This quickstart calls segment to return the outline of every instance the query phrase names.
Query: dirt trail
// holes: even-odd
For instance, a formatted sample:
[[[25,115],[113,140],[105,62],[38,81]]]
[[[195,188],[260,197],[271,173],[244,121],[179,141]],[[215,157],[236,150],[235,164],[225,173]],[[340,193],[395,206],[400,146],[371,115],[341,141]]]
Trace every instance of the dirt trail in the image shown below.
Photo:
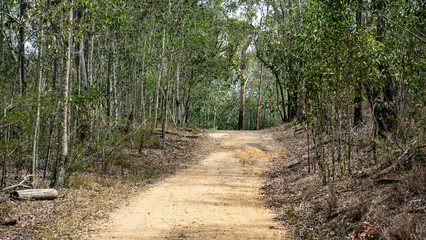
[[[267,133],[246,131],[216,131],[209,134],[213,145],[211,153],[197,164],[174,175],[154,185],[147,191],[131,199],[128,205],[117,210],[111,214],[110,220],[102,225],[98,234],[90,238],[97,239],[285,239],[285,232],[280,227],[278,223],[272,220],[272,212],[265,208],[260,200],[259,188],[261,187],[261,180],[259,175],[266,166],[268,159],[274,153],[270,144],[272,140]]]

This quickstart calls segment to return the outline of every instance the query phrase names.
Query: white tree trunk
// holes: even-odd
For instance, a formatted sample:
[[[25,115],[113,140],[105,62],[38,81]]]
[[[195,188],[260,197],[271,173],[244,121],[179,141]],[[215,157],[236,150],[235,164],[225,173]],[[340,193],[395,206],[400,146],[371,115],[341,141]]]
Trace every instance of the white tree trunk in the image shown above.
[[[66,16],[67,26],[66,31],[67,37],[64,42],[64,46],[65,52],[63,62],[64,65],[63,70],[61,88],[61,100],[60,115],[58,127],[59,133],[59,147],[60,151],[59,160],[57,166],[56,178],[54,182],[54,186],[61,186],[64,184],[66,167],[68,159],[68,135],[67,131],[68,125],[68,95],[70,74],[71,56],[71,51],[72,35],[70,26],[72,21],[73,15],[72,9],[70,9]]]
[[[38,160],[38,151],[39,137],[40,115],[40,97],[42,89],[42,83],[43,65],[42,61],[43,49],[43,24],[41,20],[40,22],[40,27],[41,29],[39,41],[39,47],[38,66],[39,70],[38,77],[37,98],[37,106],[36,119],[33,140],[33,150],[32,173],[33,185],[35,185],[36,173],[37,164]]]

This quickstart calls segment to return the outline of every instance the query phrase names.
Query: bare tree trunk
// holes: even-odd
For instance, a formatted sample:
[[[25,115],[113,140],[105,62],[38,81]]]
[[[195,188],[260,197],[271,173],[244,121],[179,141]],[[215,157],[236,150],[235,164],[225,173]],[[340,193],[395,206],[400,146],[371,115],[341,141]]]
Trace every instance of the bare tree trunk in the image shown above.
[[[33,140],[33,148],[32,173],[32,177],[33,185],[35,185],[36,173],[37,164],[38,160],[38,149],[39,139],[40,117],[40,99],[42,88],[43,62],[42,64],[43,50],[43,23],[41,19],[40,21],[40,27],[41,31],[40,32],[39,42],[38,71],[39,69],[38,77],[37,98],[37,106],[36,119]]]
[[[20,0],[20,16],[21,24],[19,30],[19,44],[20,48],[19,52],[20,70],[21,95],[23,96],[25,93],[27,85],[26,75],[25,62],[25,30],[24,21],[25,9],[26,5],[25,0]]]
[[[54,114],[50,114],[49,118],[49,142],[46,156],[43,174],[43,179],[46,179],[46,175],[50,156],[52,151],[52,143],[54,139],[53,138],[55,116],[52,115]],[[56,84],[58,80],[58,52],[56,48],[54,51],[52,82],[52,88],[55,97],[59,98],[58,90]],[[53,173],[52,181],[54,181],[56,170],[57,163],[56,161],[53,165],[53,169],[54,175]],[[53,39],[55,46],[56,44],[56,38]]]
[[[312,173],[311,172],[311,168],[310,155],[310,138],[309,131],[310,133],[309,128],[310,127],[308,124],[307,135],[307,151],[308,157],[307,155],[308,165],[308,174]]]
[[[94,26],[94,21],[93,19],[91,20],[90,31],[88,41],[87,71],[87,80],[90,87],[92,87],[94,82],[93,77],[93,65],[94,43],[94,30],[95,24]],[[90,122],[89,131],[88,149],[90,150],[92,149],[92,145],[94,133],[94,126],[95,112],[94,110],[95,106],[89,106],[90,110],[88,112],[88,118]]]
[[[107,109],[108,123],[108,127],[111,128],[112,126],[112,118],[114,109],[113,106],[113,75],[113,58],[114,52],[113,48],[114,44],[113,42],[111,45],[112,46],[108,58],[108,68],[107,73],[108,71],[107,88]]]
[[[88,81],[90,85],[93,85],[93,61],[94,47],[94,43],[95,27],[94,20],[92,19],[90,27],[90,31],[88,43],[88,56],[87,67]]]
[[[7,159],[6,155],[7,151],[7,144],[6,144],[4,150],[4,152],[2,155],[2,174],[0,184],[0,189],[3,189],[5,186],[6,188],[7,174]],[[9,128],[5,128],[4,132],[4,139],[5,143],[9,142],[8,141],[8,134]],[[7,109],[8,108],[4,109],[4,119],[6,119],[7,115]]]
[[[354,125],[355,126],[356,126],[362,122],[362,103],[361,84],[357,83],[355,87],[354,109],[353,121]],[[359,31],[361,27],[362,21],[362,8],[361,3],[358,3],[358,8],[356,14],[357,30]]]
[[[114,117],[117,122],[119,119],[119,106],[118,101],[117,82],[117,43],[116,41],[113,49],[113,71],[112,69],[113,77],[112,87],[113,93]]]
[[[160,88],[161,80],[163,76],[164,67],[165,61],[165,50],[166,30],[166,24],[164,24],[163,28],[162,43],[161,62],[159,68],[159,72],[156,85],[155,97],[154,118],[152,124],[152,129],[156,129],[155,128],[157,121],[158,116],[159,98],[159,92]]]
[[[240,67],[239,72],[238,74],[241,85],[240,94],[240,108],[239,113],[238,130],[244,130],[244,122],[245,92],[245,86],[247,81],[245,77],[246,63],[246,52],[252,40],[250,36],[246,41],[241,51]]]
[[[244,130],[244,117],[245,95],[245,88],[246,82],[244,79],[241,83],[240,94],[240,102],[239,117],[238,126],[238,130]]]
[[[149,138],[152,134],[156,126],[157,122],[158,115],[159,97],[159,93],[161,82],[161,80],[163,76],[164,67],[165,63],[165,49],[166,33],[166,29],[168,21],[169,16],[171,11],[171,1],[169,0],[167,19],[163,26],[162,40],[162,44],[161,61],[159,68],[159,72],[156,85],[155,98],[154,118],[152,119],[152,123],[151,128],[148,134],[147,138]],[[143,144],[144,144],[145,136],[142,136],[141,142],[140,143],[139,152],[143,151],[142,150]]]
[[[53,134],[53,117],[49,117],[52,119],[49,119],[49,141],[46,154],[44,165],[43,174],[43,179],[46,179],[47,172],[49,161],[51,154],[52,150]]]
[[[164,97],[164,107],[163,116],[162,133],[163,140],[162,143],[162,148],[166,147],[165,146],[166,139],[167,125],[167,114],[168,96],[168,91],[169,87],[168,85],[168,81],[167,79],[165,92]]]
[[[383,135],[384,132],[393,130],[396,126],[396,112],[394,100],[396,94],[395,91],[393,78],[390,74],[388,64],[384,62],[380,62],[379,69],[382,75],[386,78],[386,82],[384,90],[384,103],[379,104],[373,109],[377,109],[377,114],[376,114],[378,125],[378,131],[379,135]],[[377,40],[384,44],[386,33],[386,24],[384,16],[385,12],[385,0],[379,0],[379,13],[377,25]],[[385,47],[385,55],[386,53],[386,45]]]
[[[84,52],[84,37],[83,35],[80,41],[80,47],[79,51],[80,59],[80,78],[82,79],[82,83],[84,88],[87,88],[88,84],[88,81],[86,67],[86,62]]]
[[[71,54],[71,46],[72,40],[71,25],[73,14],[72,8],[70,8],[66,16],[66,25],[67,23],[66,32],[67,36],[64,42],[64,46],[65,52],[63,60],[64,65],[63,70],[61,88],[61,101],[60,116],[58,125],[59,139],[59,159],[56,167],[59,169],[56,172],[54,181],[52,186],[63,186],[65,179],[66,170],[68,159],[68,135],[67,131],[68,123],[68,93],[70,76]]]
[[[179,118],[179,108],[178,104],[179,100],[178,98],[179,94],[180,74],[180,61],[181,59],[179,55],[176,72],[176,79],[173,83],[174,87],[173,86],[174,92],[174,94],[172,94],[172,113],[173,121],[176,127],[178,126]]]
[[[259,130],[259,110],[260,106],[261,92],[262,81],[263,73],[263,63],[261,63],[260,81],[259,83],[258,100],[257,106],[256,121],[256,130]]]
[[[2,53],[6,52],[5,51],[5,47],[3,35],[4,29],[4,14],[0,14],[0,46],[0,50]],[[0,58],[0,67],[6,60],[4,55],[3,53],[2,55]],[[3,1],[0,1],[0,11],[3,12],[4,12],[3,7]]]

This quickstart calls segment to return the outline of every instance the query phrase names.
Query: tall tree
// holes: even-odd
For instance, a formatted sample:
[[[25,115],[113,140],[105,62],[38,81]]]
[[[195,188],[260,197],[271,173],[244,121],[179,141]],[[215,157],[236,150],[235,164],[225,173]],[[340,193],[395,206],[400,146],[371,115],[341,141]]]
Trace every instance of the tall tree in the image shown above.
[[[244,126],[245,104],[245,89],[247,81],[246,70],[246,62],[247,51],[253,39],[249,36],[242,47],[241,51],[239,67],[237,70],[238,72],[238,79],[240,83],[240,102],[239,115],[238,126],[238,130],[244,130]]]
[[[63,186],[65,182],[66,172],[68,161],[68,107],[69,101],[68,97],[70,77],[71,59],[72,31],[71,24],[73,19],[73,15],[72,0],[69,0],[64,21],[64,35],[65,37],[63,46],[64,50],[62,75],[60,91],[61,93],[60,102],[61,100],[60,109],[60,115],[58,125],[59,151],[59,157],[56,164],[56,170],[54,176],[53,182],[53,186]]]

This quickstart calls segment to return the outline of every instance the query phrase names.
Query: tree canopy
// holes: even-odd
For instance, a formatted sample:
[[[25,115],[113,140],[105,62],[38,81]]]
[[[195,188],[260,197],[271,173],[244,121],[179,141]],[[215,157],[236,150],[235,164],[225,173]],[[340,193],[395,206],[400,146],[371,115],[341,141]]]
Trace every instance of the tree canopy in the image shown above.
[[[219,0],[204,1],[184,0],[133,1],[129,0],[72,0],[62,1],[40,0],[7,0],[1,2],[0,71],[0,152],[3,168],[1,187],[6,187],[7,166],[14,165],[18,170],[27,169],[34,174],[41,171],[51,176],[53,185],[63,185],[66,176],[57,176],[63,170],[65,175],[81,166],[80,154],[100,153],[105,143],[115,144],[119,131],[135,132],[135,140],[143,147],[155,128],[162,126],[163,131],[167,123],[181,128],[193,123],[198,128],[221,129],[256,129],[256,125],[265,128],[292,121],[300,123],[312,130],[312,138],[317,142],[332,134],[336,135],[335,141],[350,140],[354,134],[354,128],[366,127],[365,133],[371,136],[372,143],[390,134],[407,142],[420,130],[424,135],[425,103],[425,3],[421,1],[397,1],[375,0],[371,1],[295,0],[249,1]],[[341,155],[337,160],[351,172],[350,148],[344,161]],[[103,170],[111,163],[103,159]],[[60,146],[57,154],[53,154],[56,145]],[[325,165],[320,165],[325,176]]]

